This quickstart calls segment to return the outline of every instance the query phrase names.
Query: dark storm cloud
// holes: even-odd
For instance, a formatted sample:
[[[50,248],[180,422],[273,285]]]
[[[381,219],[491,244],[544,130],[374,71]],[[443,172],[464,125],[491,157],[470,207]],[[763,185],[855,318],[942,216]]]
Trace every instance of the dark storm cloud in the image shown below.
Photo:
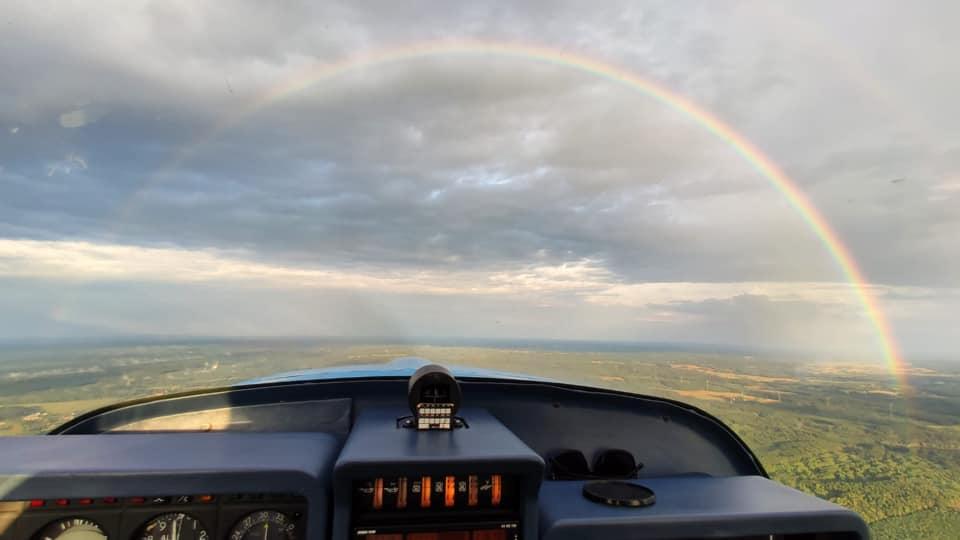
[[[872,282],[922,289],[960,287],[957,205],[960,201],[959,75],[942,53],[959,45],[950,27],[952,5],[907,12],[871,2],[869,22],[861,19],[862,9],[826,4],[768,7],[749,4],[613,3],[587,10],[581,3],[476,3],[460,6],[287,3],[248,2],[219,7],[176,2],[87,6],[39,2],[2,7],[7,24],[0,62],[6,76],[0,87],[0,238],[58,240],[193,250],[237,250],[246,259],[269,265],[375,272],[471,271],[492,273],[587,260],[607,272],[608,284],[841,281],[837,265],[788,202],[740,156],[694,121],[638,92],[575,69],[524,59],[475,54],[442,55],[353,69],[250,112],[259,95],[313,66],[413,42],[453,38],[532,43],[600,58],[663,84],[731,123],[789,174],[833,224]],[[685,310],[719,321],[721,308],[744,311],[769,336],[793,321],[768,315],[820,309],[809,300],[792,303],[758,296],[693,302]],[[724,326],[699,327],[688,320],[678,331],[721,335]],[[625,307],[601,320],[630,319]],[[610,335],[644,337],[623,327]]]

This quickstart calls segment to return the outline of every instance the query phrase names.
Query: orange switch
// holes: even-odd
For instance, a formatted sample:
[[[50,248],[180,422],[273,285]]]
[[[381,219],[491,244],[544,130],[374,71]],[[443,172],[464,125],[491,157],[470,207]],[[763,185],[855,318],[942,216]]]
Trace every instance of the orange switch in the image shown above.
[[[376,478],[374,487],[373,508],[377,510],[381,509],[383,505],[383,478]]]
[[[478,479],[477,475],[469,475],[468,478],[468,506],[474,507],[478,505],[478,498],[479,492]]]
[[[431,505],[431,476],[423,476],[421,479],[421,499],[420,504],[421,508],[429,508]]]
[[[447,507],[453,507],[455,504],[455,498],[456,480],[454,476],[446,476],[445,478],[444,505]]]
[[[496,474],[491,476],[492,489],[491,490],[491,502],[492,506],[497,506],[501,503],[502,495],[502,478],[500,474]]]
[[[407,477],[400,477],[398,481],[398,486],[397,501],[396,505],[398,509],[402,509],[406,508],[407,504]]]

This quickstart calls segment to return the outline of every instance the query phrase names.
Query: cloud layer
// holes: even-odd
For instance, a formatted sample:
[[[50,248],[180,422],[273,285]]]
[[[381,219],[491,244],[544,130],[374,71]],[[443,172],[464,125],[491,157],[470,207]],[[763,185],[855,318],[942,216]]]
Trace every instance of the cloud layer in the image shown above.
[[[859,262],[909,352],[949,351],[959,344],[948,323],[960,286],[960,191],[959,74],[946,52],[960,46],[950,24],[960,14],[951,2],[907,13],[894,4],[849,5],[779,6],[612,2],[596,10],[577,3],[475,3],[468,9],[431,5],[364,9],[354,3],[245,2],[226,8],[183,2],[107,2],[96,5],[41,1],[0,7],[8,47],[0,49],[0,69],[9,74],[0,90],[0,289],[6,295],[0,338],[88,333],[317,333],[650,339],[773,345],[877,355],[876,338],[826,250],[779,193],[725,143],[646,95],[570,67],[497,54],[443,54],[354,68],[241,116],[271,90],[327,63],[416,43],[456,39],[532,44],[588,56],[658,82],[729,122],[783,167],[830,221]],[[17,308],[33,313],[15,324]],[[338,310],[351,320],[334,323]]]

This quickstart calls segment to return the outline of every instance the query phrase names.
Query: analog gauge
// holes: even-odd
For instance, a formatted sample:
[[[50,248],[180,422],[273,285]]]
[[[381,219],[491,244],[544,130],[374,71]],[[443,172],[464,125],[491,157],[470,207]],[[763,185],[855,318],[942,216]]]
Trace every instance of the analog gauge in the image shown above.
[[[69,518],[56,521],[49,524],[36,534],[35,540],[107,540],[107,535],[98,524],[90,520],[82,518]]]
[[[296,526],[286,514],[270,510],[252,512],[238,521],[231,531],[228,540],[295,540]]]
[[[194,517],[184,513],[174,513],[161,514],[148,522],[142,529],[138,538],[142,540],[208,540],[209,534],[200,522]]]

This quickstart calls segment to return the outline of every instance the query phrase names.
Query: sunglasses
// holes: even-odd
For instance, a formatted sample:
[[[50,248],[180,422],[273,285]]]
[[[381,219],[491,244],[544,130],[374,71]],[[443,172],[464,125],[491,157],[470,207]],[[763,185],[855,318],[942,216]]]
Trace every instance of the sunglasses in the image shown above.
[[[597,456],[591,469],[584,454],[578,450],[567,449],[559,451],[548,459],[549,471],[549,479],[554,480],[584,480],[607,479],[627,479],[636,478],[643,464],[637,462],[630,452],[620,449],[610,449],[600,452]]]

